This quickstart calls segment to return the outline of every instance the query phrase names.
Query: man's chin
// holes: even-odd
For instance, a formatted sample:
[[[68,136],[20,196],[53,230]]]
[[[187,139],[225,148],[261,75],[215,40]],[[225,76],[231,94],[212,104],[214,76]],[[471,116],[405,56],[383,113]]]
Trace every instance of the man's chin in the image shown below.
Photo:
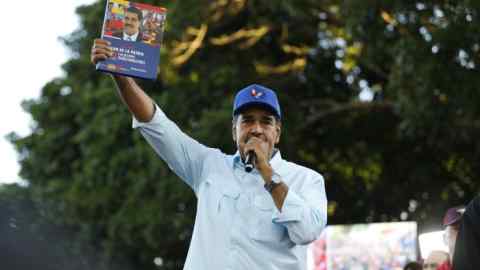
[[[130,36],[134,35],[135,34],[137,33],[133,31],[125,31],[126,34]]]

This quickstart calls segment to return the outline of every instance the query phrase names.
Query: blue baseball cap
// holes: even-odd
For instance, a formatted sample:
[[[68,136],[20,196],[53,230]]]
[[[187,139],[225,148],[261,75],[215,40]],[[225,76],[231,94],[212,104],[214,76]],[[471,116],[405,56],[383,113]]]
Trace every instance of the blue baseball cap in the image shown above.
[[[242,110],[251,106],[257,106],[262,107],[270,111],[279,119],[281,119],[281,112],[280,107],[276,93],[272,90],[264,86],[257,84],[252,84],[240,90],[237,94],[234,100],[233,113],[234,116],[238,115]]]

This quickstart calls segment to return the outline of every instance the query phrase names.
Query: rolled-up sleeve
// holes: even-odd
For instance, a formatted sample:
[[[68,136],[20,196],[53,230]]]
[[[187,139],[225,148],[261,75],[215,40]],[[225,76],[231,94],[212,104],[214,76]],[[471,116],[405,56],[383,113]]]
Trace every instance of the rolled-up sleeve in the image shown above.
[[[290,189],[289,190],[283,204],[281,213],[276,207],[272,217],[272,221],[277,224],[280,224],[286,227],[290,238],[295,244],[303,245],[308,244],[318,238],[325,227],[327,223],[327,200],[325,192],[323,177],[319,176],[312,181],[304,186],[298,194],[294,191]]]
[[[218,150],[204,146],[181,131],[179,127],[165,115],[163,111],[156,105],[155,113],[152,119],[148,122],[140,122],[133,116],[132,127],[138,129],[155,151],[180,178],[185,182],[197,193],[198,188],[202,173],[203,163],[206,159],[207,155],[212,151],[218,151]]]

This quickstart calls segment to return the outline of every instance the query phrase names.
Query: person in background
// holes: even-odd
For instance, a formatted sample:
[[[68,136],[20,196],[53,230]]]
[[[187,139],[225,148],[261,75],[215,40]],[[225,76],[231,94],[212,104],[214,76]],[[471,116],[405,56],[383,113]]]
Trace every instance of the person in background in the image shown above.
[[[480,270],[480,195],[478,195],[469,203],[462,217],[455,247],[455,252],[453,255],[453,270]]]
[[[447,252],[438,250],[433,250],[428,256],[425,260],[423,264],[423,270],[438,270],[436,269],[444,263],[444,262],[449,261],[449,255]]]
[[[448,247],[449,253],[449,259],[440,265],[437,270],[452,270],[452,263],[453,256],[455,252],[455,245],[459,229],[463,214],[465,210],[465,206],[461,206],[453,207],[447,210],[443,219],[443,226],[445,227],[444,232],[444,239],[445,243]]]

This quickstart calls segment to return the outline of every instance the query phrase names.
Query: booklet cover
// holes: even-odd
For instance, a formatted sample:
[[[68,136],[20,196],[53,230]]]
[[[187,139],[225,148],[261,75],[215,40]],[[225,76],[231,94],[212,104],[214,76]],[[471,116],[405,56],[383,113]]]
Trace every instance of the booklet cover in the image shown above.
[[[154,80],[157,76],[157,71],[160,59],[160,48],[162,41],[163,34],[166,15],[166,8],[121,0],[107,0],[104,20],[101,38],[110,41],[114,56],[106,60],[97,63],[96,69],[100,71],[134,77]]]

